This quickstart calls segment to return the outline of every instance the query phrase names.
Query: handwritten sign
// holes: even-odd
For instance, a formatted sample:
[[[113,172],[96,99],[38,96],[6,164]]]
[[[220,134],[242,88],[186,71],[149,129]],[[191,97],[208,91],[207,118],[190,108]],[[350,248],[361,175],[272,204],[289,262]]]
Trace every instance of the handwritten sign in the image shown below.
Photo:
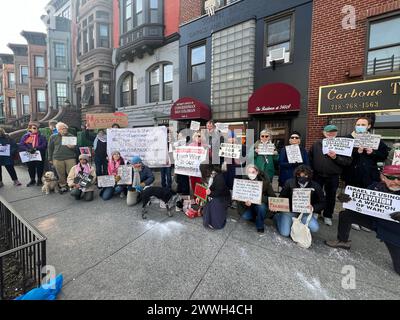
[[[93,180],[94,177],[92,175],[85,173],[81,173],[80,171],[74,179],[74,183],[79,185],[82,189],[85,189],[89,187],[93,184],[94,181]]]
[[[238,144],[235,144],[221,143],[219,154],[219,157],[221,157],[233,159],[238,159],[241,157],[242,145]]]
[[[297,145],[288,145],[290,146],[286,146],[286,151],[289,164],[290,163],[303,163],[302,155],[301,154],[300,147]]]
[[[115,177],[111,175],[106,175],[108,176],[98,176],[97,179],[98,183],[98,187],[101,188],[114,187],[115,185]]]
[[[206,160],[207,155],[207,151],[205,148],[201,147],[181,146],[183,147],[177,147],[174,152],[175,168],[175,174],[177,174],[195,177],[202,177],[200,170],[200,164]]]
[[[0,156],[4,156],[9,157],[10,155],[10,145],[8,144],[4,145],[0,145]]]
[[[76,146],[77,144],[77,137],[75,137],[63,136],[62,139],[62,145],[65,146],[71,145],[72,146]]]
[[[259,150],[258,154],[261,155],[274,155],[275,153],[276,148],[274,144],[270,143],[260,143],[258,146],[258,150]]]
[[[381,135],[367,134],[356,134],[354,145],[354,148],[357,148],[361,147],[365,149],[366,148],[370,148],[374,150],[378,150],[381,138]]]
[[[42,161],[42,157],[40,151],[37,151],[33,154],[32,154],[28,152],[21,152],[19,153],[20,157],[22,163],[25,163],[37,161]]]
[[[261,205],[262,201],[262,197],[263,183],[262,181],[256,181],[240,179],[235,179],[232,194],[232,200],[244,202],[250,201],[253,204]]]
[[[323,154],[327,154],[330,152],[328,151],[333,151],[338,155],[346,156],[350,157],[352,154],[355,140],[350,138],[332,138],[328,139],[324,139],[323,142]]]
[[[121,113],[106,113],[102,114],[87,114],[86,117],[86,123],[88,130],[105,129],[112,128],[112,125],[117,124],[122,128],[124,128],[128,127],[128,115]]]
[[[292,201],[292,211],[296,213],[312,213],[309,207],[311,205],[310,200],[311,202],[311,193],[312,189],[306,188],[295,188],[294,190],[293,188]]]
[[[118,185],[132,185],[133,181],[133,171],[131,166],[119,166],[118,169],[118,176],[122,178],[121,179],[118,183]]]
[[[119,151],[124,159],[131,159],[135,156],[140,156],[144,163],[146,165],[150,167],[159,167],[166,166],[168,162],[168,141],[167,128],[163,126],[161,127],[135,128],[125,129],[107,129],[107,152],[110,158],[113,151]]]
[[[204,201],[207,201],[207,187],[206,187],[203,185],[197,183],[195,188],[194,195],[196,197]]]
[[[225,123],[216,123],[216,126],[217,130],[221,131],[223,133],[228,133],[229,131],[229,124]]]
[[[273,212],[290,212],[289,198],[282,198],[270,197],[268,198],[269,204],[269,210]]]
[[[392,166],[393,165],[400,165],[400,150],[395,150],[393,156]]]
[[[345,193],[349,195],[352,199],[351,201],[343,204],[343,208],[358,212],[364,214],[387,220],[398,223],[398,221],[391,219],[390,214],[394,212],[400,212],[400,195],[385,193],[372,190],[363,189],[350,186],[346,186]]]
[[[200,122],[195,121],[191,121],[191,123],[190,130],[197,131],[201,130],[200,129],[200,124],[201,126]]]

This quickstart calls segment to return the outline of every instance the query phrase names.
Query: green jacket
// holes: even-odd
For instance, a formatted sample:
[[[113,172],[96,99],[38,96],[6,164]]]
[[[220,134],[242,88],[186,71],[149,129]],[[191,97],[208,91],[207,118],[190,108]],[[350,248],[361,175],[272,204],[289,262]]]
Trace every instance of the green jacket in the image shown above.
[[[62,138],[61,134],[57,134],[50,137],[50,139],[48,149],[48,159],[49,161],[58,160],[60,161],[72,159],[76,159],[76,148],[72,149],[62,145]],[[72,137],[74,135],[68,134],[65,136],[70,136]]]
[[[251,149],[251,151],[249,157],[249,163],[254,163],[257,167],[258,169],[262,171],[269,177],[270,181],[272,181],[275,174],[275,163],[278,163],[279,159],[279,154],[275,155],[258,155],[255,150],[256,150],[261,142],[262,141],[257,141]]]

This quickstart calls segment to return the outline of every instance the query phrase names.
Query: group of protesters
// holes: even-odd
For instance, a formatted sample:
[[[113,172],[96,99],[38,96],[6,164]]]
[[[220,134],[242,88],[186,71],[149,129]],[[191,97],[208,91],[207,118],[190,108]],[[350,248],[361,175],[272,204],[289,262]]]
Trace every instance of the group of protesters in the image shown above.
[[[290,161],[286,148],[276,149],[268,155],[260,151],[267,144],[272,145],[273,133],[269,129],[262,130],[256,142],[250,146],[242,145],[242,156],[238,159],[219,157],[221,143],[242,144],[242,137],[238,136],[232,131],[225,133],[220,132],[213,121],[208,121],[205,130],[195,131],[188,137],[169,128],[168,142],[169,158],[167,165],[161,168],[161,187],[175,191],[179,196],[176,208],[180,211],[197,206],[202,214],[205,228],[222,229],[226,224],[229,207],[236,209],[243,219],[254,222],[258,233],[265,233],[265,220],[269,215],[281,236],[290,237],[293,221],[301,213],[293,212],[292,199],[294,190],[306,188],[311,190],[309,212],[302,215],[302,224],[307,224],[311,232],[318,232],[320,227],[318,221],[321,217],[325,225],[331,226],[337,198],[342,203],[351,202],[351,197],[342,192],[338,192],[340,181],[346,186],[350,186],[393,194],[400,195],[400,165],[392,165],[394,149],[399,148],[399,144],[394,144],[392,150],[381,140],[377,149],[358,147],[354,148],[351,156],[338,155],[334,151],[324,152],[323,140],[337,138],[338,128],[332,124],[325,126],[322,130],[323,139],[317,140],[308,151],[302,145],[302,135],[294,130],[289,136],[288,145],[300,147],[301,161],[294,163]],[[14,141],[0,127],[0,145],[10,145],[10,156],[0,156],[0,165],[5,166],[16,186],[21,186],[14,168],[14,156],[16,152],[40,153],[42,161],[27,162],[30,180],[26,187],[42,186],[42,177],[45,170],[53,170],[58,180],[60,193],[69,192],[77,200],[93,201],[96,188],[96,178],[100,176],[115,176],[115,186],[100,188],[100,196],[105,202],[116,196],[126,199],[128,207],[140,203],[140,195],[147,187],[155,185],[155,174],[137,154],[130,159],[123,159],[120,150],[114,150],[108,155],[106,130],[99,130],[93,142],[95,168],[91,164],[91,155],[80,153],[77,145],[63,145],[63,138],[72,136],[68,131],[68,126],[63,123],[50,123],[47,136],[39,132],[40,124],[36,122],[30,122],[27,132],[18,144]],[[391,213],[392,221],[381,219],[350,210],[344,210],[339,213],[338,239],[324,242],[330,247],[350,249],[350,228],[368,231],[375,231],[378,238],[385,242],[393,261],[395,272],[400,273],[400,212]],[[201,177],[173,174],[173,151],[180,146],[203,147],[207,152],[207,160],[200,164]],[[262,183],[262,197],[261,204],[256,204],[249,201],[232,201],[235,179],[258,181]],[[368,117],[361,117],[355,121],[354,129],[346,138],[354,139],[359,134],[367,134],[371,131],[372,123]],[[274,212],[269,206],[269,198],[289,198],[290,208],[289,212]],[[121,178],[119,168],[128,165],[132,167],[133,184],[120,185]],[[205,186],[208,200],[202,203],[195,195],[195,189],[198,184]],[[278,184],[280,188],[274,190],[273,183],[277,167],[279,172]],[[86,185],[82,185],[80,178],[87,177]],[[0,169],[0,189],[3,184]],[[161,202],[160,206],[166,208],[166,203]],[[378,163],[385,164],[379,169]],[[112,127],[118,129],[118,124]]]

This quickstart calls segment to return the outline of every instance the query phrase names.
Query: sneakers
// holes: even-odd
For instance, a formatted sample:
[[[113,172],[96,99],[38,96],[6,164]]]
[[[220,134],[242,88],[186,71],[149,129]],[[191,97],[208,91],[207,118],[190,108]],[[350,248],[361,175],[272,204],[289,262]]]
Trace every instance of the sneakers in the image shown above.
[[[260,229],[257,229],[257,232],[263,234],[265,232],[264,228]]]
[[[36,183],[36,181],[35,180],[31,180],[26,186],[27,187],[31,187],[35,185]]]
[[[14,181],[14,186],[21,186],[22,184],[17,180]]]
[[[359,231],[361,230],[360,226],[356,224],[353,224],[351,225],[352,229]]]
[[[325,225],[330,226],[332,226],[332,219],[330,218],[324,218],[324,221]]]
[[[351,246],[351,241],[346,242],[342,242],[338,240],[328,240],[330,241],[325,241],[325,244],[330,247],[335,248],[339,248],[347,250],[350,250]]]
[[[61,194],[62,194],[68,191],[68,188],[64,186],[65,187],[61,187],[59,191],[60,193]]]

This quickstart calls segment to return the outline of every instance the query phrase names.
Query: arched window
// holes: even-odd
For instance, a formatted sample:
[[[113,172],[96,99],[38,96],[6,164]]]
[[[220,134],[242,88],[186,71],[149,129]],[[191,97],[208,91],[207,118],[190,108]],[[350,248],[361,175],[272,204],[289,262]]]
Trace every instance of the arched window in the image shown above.
[[[173,65],[169,63],[162,63],[152,67],[149,71],[149,102],[152,103],[163,101],[168,101],[173,99]]]
[[[136,76],[130,73],[126,76],[122,82],[121,87],[121,107],[125,107],[137,105],[137,81]]]

